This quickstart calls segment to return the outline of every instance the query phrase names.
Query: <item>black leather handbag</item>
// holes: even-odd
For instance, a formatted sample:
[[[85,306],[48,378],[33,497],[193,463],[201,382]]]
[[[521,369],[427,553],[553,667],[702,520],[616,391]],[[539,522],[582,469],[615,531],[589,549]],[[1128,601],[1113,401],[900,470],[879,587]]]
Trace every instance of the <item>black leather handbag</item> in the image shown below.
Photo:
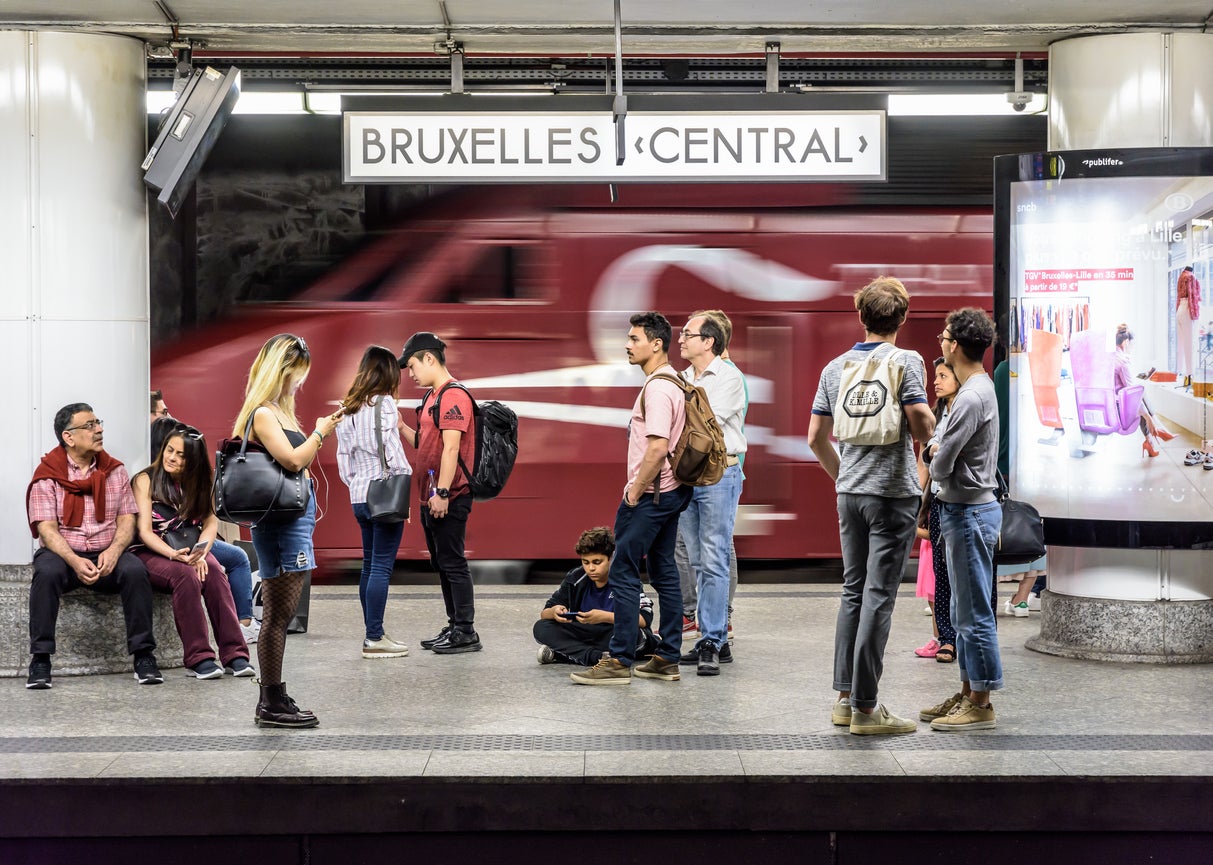
[[[249,441],[254,418],[250,415],[242,437],[223,439],[216,454],[213,499],[216,514],[223,520],[247,526],[288,522],[302,516],[305,512],[311,497],[311,485],[303,469],[296,472],[287,471],[260,444]]]
[[[383,397],[379,396],[375,403],[375,427],[379,458],[382,470],[382,476],[371,481],[367,490],[366,503],[371,521],[385,523],[398,523],[408,519],[410,502],[409,497],[411,474],[390,475],[386,457],[381,424],[381,405]]]
[[[1043,521],[1037,509],[1029,503],[1011,499],[1005,479],[999,471],[996,494],[1002,508],[1002,523],[994,553],[994,565],[1015,565],[1028,564],[1045,555],[1046,550]]]
[[[163,540],[174,550],[185,549],[190,550],[199,542],[202,526],[181,520],[174,509],[171,515],[166,515],[164,527],[159,533],[159,537]],[[155,508],[161,511],[170,507],[162,503],[155,504]]]

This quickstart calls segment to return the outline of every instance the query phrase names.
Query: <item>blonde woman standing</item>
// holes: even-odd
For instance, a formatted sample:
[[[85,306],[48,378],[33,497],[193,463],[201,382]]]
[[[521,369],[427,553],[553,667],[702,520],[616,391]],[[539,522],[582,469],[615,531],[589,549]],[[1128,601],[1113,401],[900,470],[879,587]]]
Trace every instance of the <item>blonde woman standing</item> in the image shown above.
[[[391,575],[404,529],[404,522],[381,522],[372,520],[366,501],[370,483],[385,473],[378,446],[381,440],[389,476],[410,474],[412,470],[405,456],[397,426],[399,416],[397,402],[400,378],[400,368],[395,354],[387,348],[378,345],[367,348],[342,406],[344,417],[337,429],[338,448],[337,459],[341,479],[348,486],[354,515],[361,530],[363,557],[359,588],[365,628],[361,657],[368,659],[405,657],[408,653],[408,647],[385,634],[383,621]]]
[[[257,646],[260,671],[260,698],[254,715],[257,726],[314,727],[320,722],[313,713],[300,709],[287,693],[281,674],[287,629],[307,579],[315,565],[312,537],[315,526],[315,495],[311,496],[304,515],[287,522],[254,524],[251,532],[262,580],[263,622]],[[252,417],[251,441],[257,442],[287,471],[296,472],[308,468],[341,418],[342,410],[317,418],[312,432],[305,435],[295,414],[295,396],[306,380],[312,363],[305,340],[289,333],[272,336],[261,349],[249,372],[244,402],[233,428],[233,437],[243,436],[246,425]]]

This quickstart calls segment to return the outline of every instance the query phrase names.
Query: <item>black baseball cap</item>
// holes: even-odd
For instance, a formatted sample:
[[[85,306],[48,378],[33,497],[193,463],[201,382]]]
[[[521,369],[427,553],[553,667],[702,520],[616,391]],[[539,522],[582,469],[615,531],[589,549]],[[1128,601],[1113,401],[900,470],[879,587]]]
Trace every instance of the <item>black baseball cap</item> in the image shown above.
[[[446,345],[438,336],[431,332],[417,332],[410,337],[403,346],[402,353],[398,360],[399,365],[403,368],[406,366],[408,359],[418,352],[427,350],[434,351],[441,351],[445,349]]]

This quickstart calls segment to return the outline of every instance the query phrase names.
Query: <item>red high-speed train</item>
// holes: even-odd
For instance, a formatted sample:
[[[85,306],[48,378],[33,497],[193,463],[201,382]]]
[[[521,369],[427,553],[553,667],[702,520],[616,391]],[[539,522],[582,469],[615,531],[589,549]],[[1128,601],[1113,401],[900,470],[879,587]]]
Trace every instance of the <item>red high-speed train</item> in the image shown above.
[[[911,313],[899,344],[918,350],[930,364],[945,313],[964,304],[990,308],[992,297],[992,218],[986,210],[951,208],[750,208],[732,187],[703,188],[664,198],[695,205],[645,204],[606,205],[586,203],[586,194],[534,187],[482,189],[439,197],[394,231],[381,235],[289,303],[249,305],[238,316],[156,349],[151,381],[165,392],[176,415],[198,425],[213,444],[227,435],[241,402],[247,369],[264,340],[282,331],[303,335],[312,351],[313,369],[298,401],[301,420],[308,425],[344,395],[365,347],[376,342],[397,351],[414,330],[432,330],[448,341],[448,366],[479,398],[505,400],[519,415],[520,457],[503,495],[475,506],[466,541],[471,559],[518,561],[569,558],[576,536],[588,526],[611,523],[625,480],[626,423],[643,375],[625,362],[624,345],[631,313],[659,309],[678,327],[694,309],[722,307],[735,322],[731,355],[747,377],[751,401],[746,426],[749,445],[735,546],[741,559],[836,558],[840,555],[833,486],[806,446],[806,430],[819,374],[827,361],[862,336],[851,299],[855,290],[877,274],[900,277],[912,294]],[[326,512],[316,531],[317,552],[327,561],[360,557],[360,538],[331,447],[320,452],[320,501]],[[416,524],[406,527],[400,558],[425,558],[423,534]],[[420,395],[406,375],[401,384],[401,407],[415,407]]]

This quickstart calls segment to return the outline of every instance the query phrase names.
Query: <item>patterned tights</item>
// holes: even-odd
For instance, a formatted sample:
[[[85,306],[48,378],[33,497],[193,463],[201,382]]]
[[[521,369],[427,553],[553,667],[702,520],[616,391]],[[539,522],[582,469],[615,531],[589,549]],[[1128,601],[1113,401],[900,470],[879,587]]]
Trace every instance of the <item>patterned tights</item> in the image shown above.
[[[300,599],[309,571],[283,572],[273,578],[262,580],[261,587],[263,610],[262,628],[257,641],[257,652],[261,685],[272,685],[282,683],[282,666],[288,626]]]

